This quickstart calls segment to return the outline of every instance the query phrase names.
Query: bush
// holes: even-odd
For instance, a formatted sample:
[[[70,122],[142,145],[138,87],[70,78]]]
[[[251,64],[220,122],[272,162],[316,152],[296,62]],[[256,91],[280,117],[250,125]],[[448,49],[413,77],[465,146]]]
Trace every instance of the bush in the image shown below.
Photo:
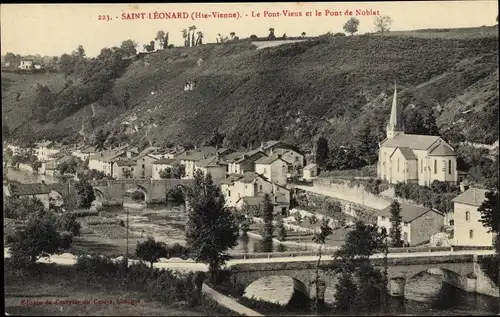
[[[499,271],[500,263],[498,254],[493,256],[489,256],[479,257],[478,261],[482,269],[485,273],[493,282],[497,287],[500,287],[500,280],[499,282],[500,275]]]
[[[69,249],[70,248],[73,241],[73,233],[68,231],[64,231],[60,233],[60,247],[65,250]]]

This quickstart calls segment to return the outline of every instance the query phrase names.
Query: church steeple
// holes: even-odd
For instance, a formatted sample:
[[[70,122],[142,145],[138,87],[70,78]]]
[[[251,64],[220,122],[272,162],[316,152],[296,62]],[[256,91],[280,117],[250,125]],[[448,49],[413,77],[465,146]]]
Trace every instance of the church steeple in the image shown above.
[[[387,138],[391,139],[395,137],[396,135],[400,133],[404,133],[400,127],[399,116],[397,102],[397,88],[395,83],[391,112],[390,119],[386,130],[387,134]]]

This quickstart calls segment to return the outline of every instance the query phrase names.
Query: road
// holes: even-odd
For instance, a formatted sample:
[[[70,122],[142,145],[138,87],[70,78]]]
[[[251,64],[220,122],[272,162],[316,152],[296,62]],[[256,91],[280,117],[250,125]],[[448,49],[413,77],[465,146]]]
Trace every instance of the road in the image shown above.
[[[427,257],[476,254],[477,255],[489,255],[494,254],[495,250],[468,250],[464,251],[444,251],[432,252],[396,253],[390,253],[386,256],[389,258],[398,258]],[[180,271],[208,271],[208,266],[202,263],[197,263],[192,260],[183,260],[179,258],[171,258],[154,264],[154,267],[161,269],[170,269]],[[286,262],[310,262],[317,261],[318,256],[298,256],[296,257],[263,258],[245,259],[232,259],[227,262],[228,268],[232,265],[239,264],[266,263]],[[53,263],[63,265],[73,265],[76,263],[76,259],[74,255],[67,253],[58,255],[54,255],[47,259],[44,258],[39,260],[40,263]],[[384,257],[384,254],[374,254],[371,258],[375,259]],[[10,257],[10,255],[7,248],[4,248],[4,257]],[[130,264],[140,262],[136,260],[129,260]],[[323,256],[322,259],[326,260],[332,257],[331,256]]]

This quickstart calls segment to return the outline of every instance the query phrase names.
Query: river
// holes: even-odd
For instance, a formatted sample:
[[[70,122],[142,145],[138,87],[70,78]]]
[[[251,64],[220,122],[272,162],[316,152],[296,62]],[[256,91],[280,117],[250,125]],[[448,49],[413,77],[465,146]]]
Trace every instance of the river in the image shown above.
[[[393,298],[389,299],[389,312],[384,314],[397,315],[493,315],[499,313],[499,302],[498,298],[465,292],[442,282],[442,276],[428,273],[423,273],[407,282],[405,289],[405,300]],[[184,227],[187,216],[182,206],[171,204],[166,205],[148,206],[142,209],[136,209],[128,208],[129,214],[129,223],[131,230],[141,233],[145,236],[152,235],[158,240],[168,243],[185,243]],[[238,245],[231,250],[232,253],[282,251],[296,249],[281,245],[263,245],[261,241],[251,236],[239,239]],[[51,183],[59,181],[53,178],[40,175],[34,175],[9,168],[7,174],[9,179],[25,183],[36,182],[43,180]],[[126,212],[123,207],[105,207],[99,216],[101,216],[126,220]],[[332,303],[334,297],[333,285],[328,285],[325,294],[326,303]],[[306,307],[303,311],[297,311],[296,315],[311,314]],[[281,287],[278,282],[274,287],[278,292]],[[379,311],[373,314],[381,314]]]

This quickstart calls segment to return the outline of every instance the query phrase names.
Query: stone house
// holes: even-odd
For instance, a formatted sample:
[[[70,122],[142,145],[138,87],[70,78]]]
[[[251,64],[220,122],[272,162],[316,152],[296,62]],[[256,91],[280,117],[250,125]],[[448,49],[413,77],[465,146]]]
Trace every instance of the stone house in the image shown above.
[[[443,226],[444,220],[444,215],[440,212],[431,208],[415,206],[406,204],[400,203],[401,208],[402,226],[401,225],[402,238],[405,244],[412,246],[428,243],[433,235],[439,232]],[[392,227],[391,220],[390,206],[378,212],[377,219],[377,226],[386,228],[387,232],[389,233]]]
[[[309,164],[303,168],[303,178],[306,180],[310,180],[318,176],[318,165],[316,164]]]
[[[437,136],[406,134],[401,127],[397,103],[397,92],[395,87],[390,119],[386,129],[387,133],[386,139],[380,142],[377,169],[377,174],[378,178],[388,181],[393,184],[400,182],[406,183],[413,182],[423,186],[428,186],[435,180],[456,184],[458,180],[456,154],[454,148],[440,137]]]
[[[138,178],[140,178],[140,171],[135,160],[130,160],[123,159],[119,160],[113,161],[112,166],[112,172],[111,176],[117,179]]]
[[[255,167],[254,165],[255,161],[267,155],[258,149],[257,150],[253,150],[245,153],[240,156],[235,158],[228,162],[228,174],[244,174],[250,172],[255,172]]]
[[[46,162],[51,160],[57,155],[61,152],[59,148],[58,149],[54,143],[50,141],[45,141],[47,142],[38,143],[35,150],[37,158],[40,162]]]
[[[285,186],[287,182],[287,168],[288,164],[282,159],[280,155],[274,156],[265,156],[260,158],[254,162],[255,166],[255,172],[263,176],[271,182],[283,186]]]
[[[209,157],[209,155],[205,153],[199,152],[190,151],[186,151],[179,155],[174,158],[180,160],[181,164],[185,166],[185,179],[193,179],[194,177],[195,168],[195,164],[199,161],[203,160]]]
[[[304,166],[305,161],[304,159],[304,155],[292,149],[277,148],[269,150],[269,156],[280,155],[283,160],[287,163],[287,172],[290,176],[295,175],[300,175]]]
[[[160,172],[167,169],[168,168],[173,168],[174,165],[179,163],[180,165],[180,160],[171,158],[165,158],[163,159],[157,160],[152,163],[152,178],[155,179],[161,179],[160,174]]]
[[[113,163],[118,160],[129,159],[138,154],[137,148],[129,148],[128,145],[124,145],[113,149],[100,152],[94,155],[89,157],[89,169],[93,169],[104,173],[108,176],[113,176]]]
[[[55,206],[62,206],[63,201],[62,195],[56,191],[52,189],[52,187],[43,183],[33,183],[29,184],[17,183],[4,183],[4,193],[6,197],[27,198],[36,198],[40,200],[43,204],[45,209],[49,210],[51,202]]]
[[[290,192],[287,188],[271,182],[260,175],[256,173],[249,172],[244,174],[245,175],[232,174],[227,178],[221,181],[221,189],[225,196],[227,207],[233,207],[240,208],[243,203],[251,201],[260,201],[257,199],[253,199],[248,197],[262,197],[266,194],[270,195],[271,200],[275,205],[276,211],[287,213],[289,212]],[[245,197],[250,199],[240,200]]]
[[[494,235],[479,221],[481,218],[481,214],[478,209],[486,198],[485,194],[489,191],[484,189],[474,188],[470,188],[465,191],[453,199],[454,207],[454,245],[463,246],[493,246]]]
[[[214,181],[218,183],[226,177],[226,173],[227,167],[221,160],[220,156],[219,155],[215,156],[211,156],[205,159],[199,161],[195,163],[195,169],[200,170],[206,175],[210,173]]]
[[[89,145],[85,145],[82,147],[78,148],[71,153],[73,156],[77,157],[83,161],[84,161],[94,155],[98,152],[95,146]]]

